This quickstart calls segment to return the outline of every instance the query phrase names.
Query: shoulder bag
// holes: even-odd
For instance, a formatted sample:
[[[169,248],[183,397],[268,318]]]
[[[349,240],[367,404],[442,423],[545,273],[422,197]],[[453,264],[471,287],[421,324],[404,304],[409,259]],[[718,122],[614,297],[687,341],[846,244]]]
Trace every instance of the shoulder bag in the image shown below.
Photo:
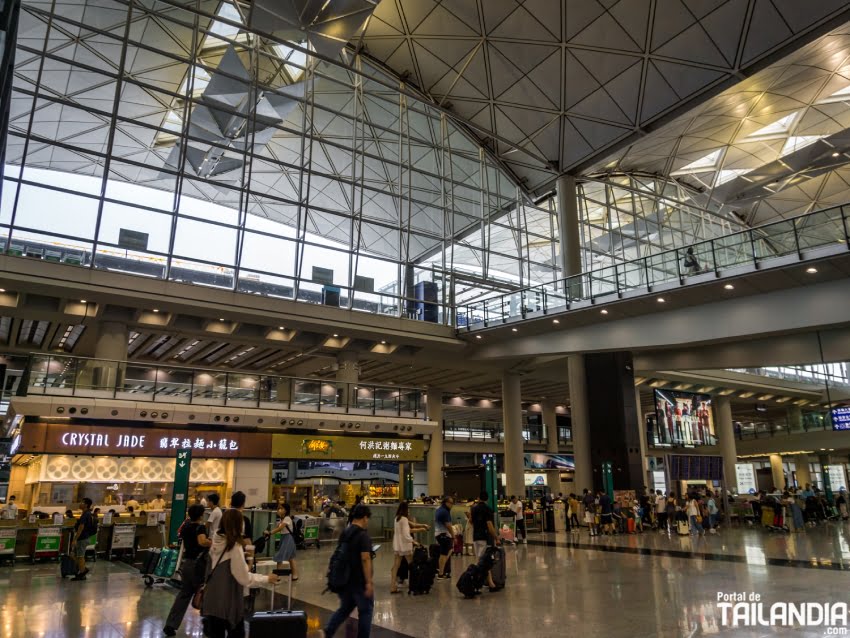
[[[210,571],[206,578],[204,583],[200,586],[193,596],[191,603],[192,607],[197,610],[201,610],[203,605],[205,589],[213,573],[218,566],[225,552],[223,550],[216,563]]]

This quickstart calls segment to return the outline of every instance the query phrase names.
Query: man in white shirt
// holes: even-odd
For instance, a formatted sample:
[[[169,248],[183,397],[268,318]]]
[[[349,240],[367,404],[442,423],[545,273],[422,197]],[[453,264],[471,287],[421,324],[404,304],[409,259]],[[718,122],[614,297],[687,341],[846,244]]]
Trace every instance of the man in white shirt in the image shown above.
[[[656,490],[655,507],[657,522],[659,532],[667,532],[666,509],[666,499],[660,490]]]
[[[524,507],[522,502],[516,496],[512,496],[508,507],[515,515],[517,541],[522,540],[523,544],[527,544],[524,514]]]
[[[18,508],[16,504],[16,497],[13,495],[8,497],[7,504],[3,511],[3,518],[7,520],[16,520],[17,518]]]
[[[213,539],[219,528],[222,516],[222,511],[219,505],[220,496],[216,493],[211,493],[207,499],[212,509],[206,523],[208,528],[207,538]]]

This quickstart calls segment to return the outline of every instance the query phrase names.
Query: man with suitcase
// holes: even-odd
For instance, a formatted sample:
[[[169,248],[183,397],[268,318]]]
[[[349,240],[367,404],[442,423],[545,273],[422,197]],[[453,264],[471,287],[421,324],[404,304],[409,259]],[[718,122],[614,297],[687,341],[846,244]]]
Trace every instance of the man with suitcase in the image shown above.
[[[488,504],[489,494],[485,491],[480,494],[479,500],[471,509],[471,519],[473,527],[473,547],[476,558],[480,560],[484,555],[489,545],[499,546],[500,542],[494,524],[494,513]],[[497,591],[501,588],[494,581],[491,570],[487,570],[487,583],[490,591]]]
[[[97,525],[91,512],[92,500],[88,498],[84,498],[81,503],[81,508],[82,512],[80,518],[76,521],[72,545],[73,546],[78,568],[78,573],[72,580],[80,581],[85,580],[89,570],[86,566],[85,557],[85,553],[89,543],[89,538],[97,533]]]
[[[363,504],[357,504],[352,511],[352,522],[340,536],[338,549],[345,545],[346,565],[340,568],[334,564],[333,557],[329,572],[346,572],[347,581],[341,589],[331,589],[340,597],[340,606],[334,613],[321,633],[322,638],[332,638],[339,627],[343,624],[354,609],[358,609],[358,638],[369,638],[371,630],[374,602],[374,594],[372,560],[372,542],[367,531],[368,523],[371,513],[369,507]],[[341,574],[329,573],[329,581],[338,578]]]

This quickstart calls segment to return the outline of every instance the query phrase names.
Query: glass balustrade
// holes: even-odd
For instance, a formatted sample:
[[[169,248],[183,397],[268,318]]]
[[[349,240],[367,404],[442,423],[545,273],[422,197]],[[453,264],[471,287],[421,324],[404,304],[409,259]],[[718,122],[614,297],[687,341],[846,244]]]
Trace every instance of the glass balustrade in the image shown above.
[[[421,389],[369,384],[342,383],[331,380],[301,378],[206,369],[183,368],[175,366],[85,358],[54,354],[31,354],[20,392],[30,395],[72,396],[249,408],[286,409],[309,411],[421,418],[425,416]]]
[[[741,266],[759,267],[772,261],[791,256],[804,260],[829,255],[823,249],[847,249],[850,224],[847,218],[850,208],[837,206],[787,220],[779,221],[694,244],[645,256],[635,260],[605,266],[560,280],[478,300],[458,306],[456,326],[470,330],[501,324],[510,320],[530,318],[545,313],[569,310],[570,305],[580,301],[601,299],[605,302],[630,292],[649,293],[658,286],[685,285],[692,279],[697,284],[706,273],[721,278],[726,272]]]

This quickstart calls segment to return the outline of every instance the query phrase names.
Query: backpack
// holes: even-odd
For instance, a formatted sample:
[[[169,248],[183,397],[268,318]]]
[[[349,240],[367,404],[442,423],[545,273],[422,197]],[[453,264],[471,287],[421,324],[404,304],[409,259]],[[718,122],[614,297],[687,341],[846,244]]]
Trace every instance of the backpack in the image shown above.
[[[98,531],[98,527],[97,522],[93,514],[90,514],[89,520],[87,522],[84,532],[88,537],[95,536]]]
[[[329,591],[338,594],[344,591],[347,587],[351,578],[352,569],[351,554],[351,547],[353,542],[363,530],[359,527],[347,535],[344,533],[340,540],[329,561],[327,575],[327,585],[325,591]]]
[[[297,548],[303,549],[305,540],[303,528],[304,528],[304,523],[303,519],[298,518],[294,520],[294,529],[290,531],[292,535]]]

